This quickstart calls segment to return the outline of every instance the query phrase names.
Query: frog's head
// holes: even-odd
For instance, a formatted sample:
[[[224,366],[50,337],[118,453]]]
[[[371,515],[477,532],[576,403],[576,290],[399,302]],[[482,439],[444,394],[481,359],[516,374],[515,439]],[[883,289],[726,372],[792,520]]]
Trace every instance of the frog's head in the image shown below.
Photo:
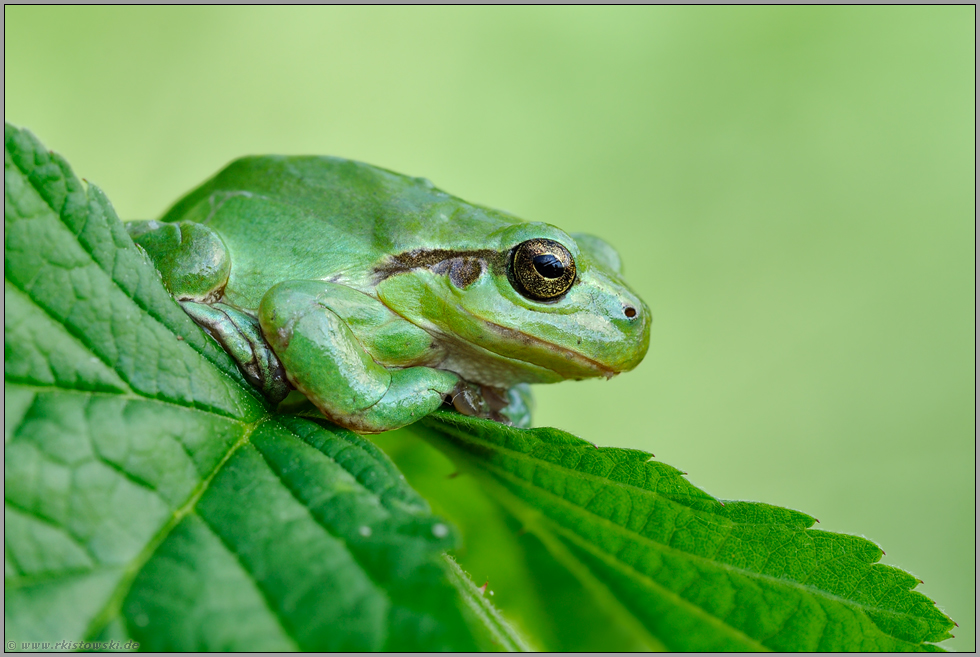
[[[649,309],[622,279],[619,255],[605,242],[588,234],[572,236],[553,226],[541,223],[519,223],[506,226],[485,237],[477,248],[447,249],[420,249],[391,257],[376,270],[378,298],[398,313],[437,336],[447,350],[447,360],[440,366],[456,372],[469,381],[504,387],[519,382],[547,382],[613,375],[633,369],[647,353],[651,317]]]

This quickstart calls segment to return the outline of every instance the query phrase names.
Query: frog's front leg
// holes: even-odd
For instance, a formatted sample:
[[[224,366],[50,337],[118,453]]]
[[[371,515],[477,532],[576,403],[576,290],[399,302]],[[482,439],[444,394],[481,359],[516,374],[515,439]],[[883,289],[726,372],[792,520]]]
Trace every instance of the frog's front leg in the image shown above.
[[[339,424],[363,433],[376,433],[405,426],[435,410],[460,382],[454,373],[423,366],[412,366],[390,370],[378,363],[366,347],[371,347],[376,352],[389,348],[405,363],[415,356],[421,358],[431,342],[428,334],[394,314],[373,298],[340,285],[317,281],[287,281],[272,288],[264,295],[259,308],[259,320],[264,336],[283,364],[289,381],[309,399],[326,417]],[[350,325],[358,326],[358,336]]]

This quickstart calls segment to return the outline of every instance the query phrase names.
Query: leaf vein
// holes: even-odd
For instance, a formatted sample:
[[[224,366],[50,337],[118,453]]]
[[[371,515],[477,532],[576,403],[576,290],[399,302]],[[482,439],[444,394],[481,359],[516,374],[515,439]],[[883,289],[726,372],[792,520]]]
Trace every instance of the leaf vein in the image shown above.
[[[312,519],[332,538],[342,544],[346,552],[354,562],[358,564],[365,575],[390,604],[391,600],[387,593],[386,587],[379,581],[375,577],[365,565],[362,559],[358,558],[356,551],[352,550],[346,539],[332,530],[313,510],[300,496],[298,492],[287,480],[283,478],[281,470],[268,458],[262,449],[256,448],[269,468],[283,486],[290,494],[296,502],[306,509]],[[276,421],[276,427],[293,436],[304,444],[307,444],[299,435]],[[375,494],[358,482],[364,492],[373,497]],[[351,472],[338,463],[337,465],[346,472]],[[330,457],[324,454],[324,457],[333,461]],[[390,518],[391,513],[386,509]]]
[[[90,344],[83,338],[81,333],[75,330],[72,326],[56,316],[51,309],[46,306],[41,304],[29,291],[22,288],[15,282],[5,278],[5,282],[7,282],[33,302],[34,305],[48,316],[55,325],[62,327],[67,334],[71,337],[86,351],[91,354],[101,362],[110,370],[116,372],[120,377],[129,392],[134,392],[129,384],[129,381],[125,379],[115,366],[111,363],[101,354],[95,352]],[[66,315],[70,314],[70,310]]]
[[[273,603],[269,593],[256,576],[256,574],[241,557],[237,551],[211,524],[205,517],[199,514],[194,514],[207,528],[210,533],[215,537],[249,577],[263,601],[266,608],[282,631],[282,633],[292,645],[294,651],[299,652],[302,648],[287,628],[284,617]]]
[[[5,381],[23,388],[32,390],[39,394],[54,394],[54,392],[70,395],[85,395],[95,397],[102,397],[160,404],[178,409],[182,412],[187,411],[209,415],[223,419],[240,423],[243,421],[238,417],[220,412],[220,409],[209,408],[203,405],[187,406],[168,399],[142,395],[134,392],[127,393],[90,390],[66,387],[62,385],[40,385],[35,382],[27,383],[5,378]]]
[[[76,576],[81,576],[88,575],[101,570],[112,570],[112,566],[105,566],[101,568],[97,566],[95,567],[82,567],[68,568],[57,570],[49,570],[31,574],[24,574],[18,577],[12,578],[5,578],[4,584],[5,588],[14,589],[20,589],[44,583],[52,580]]]
[[[5,497],[4,501],[6,505],[25,515],[51,527],[64,532],[94,563],[102,563],[91,549],[89,545],[68,526],[61,523],[55,519],[45,515],[39,510],[29,508],[17,502]]]
[[[38,189],[31,176],[15,160],[14,164],[30,183],[32,187],[47,207],[56,215],[63,226],[76,237],[76,241],[90,258],[90,262],[103,272],[114,288],[131,301],[137,308],[154,321],[167,332],[173,334],[174,332],[163,320],[162,316],[136,296],[135,291],[131,294],[119,284],[112,273],[106,270],[95,256],[90,247],[84,240],[79,239],[80,233],[74,233],[66,221],[63,214],[64,208],[56,210]],[[239,382],[225,373],[222,367],[206,353],[204,349],[185,341],[189,348],[214,366],[221,376],[240,389],[244,389]],[[95,354],[106,366],[115,371],[130,387],[130,382],[118,369],[103,358],[101,354]],[[48,309],[44,307],[25,290],[20,290],[26,294],[41,308],[51,315]],[[89,188],[85,188],[84,193],[90,207],[93,200],[89,194]],[[61,173],[66,181],[70,179],[62,169]],[[91,346],[81,341],[89,351],[93,351]],[[70,203],[66,194],[65,207]],[[88,218],[91,212],[86,212]]]

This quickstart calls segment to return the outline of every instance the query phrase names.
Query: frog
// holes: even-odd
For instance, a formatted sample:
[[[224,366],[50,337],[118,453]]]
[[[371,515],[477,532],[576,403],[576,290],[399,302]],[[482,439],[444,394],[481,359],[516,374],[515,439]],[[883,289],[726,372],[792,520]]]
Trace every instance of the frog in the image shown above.
[[[525,221],[507,212],[467,202],[444,191],[425,178],[412,177],[353,160],[323,156],[252,156],[236,160],[178,201],[158,220],[126,222],[127,232],[157,270],[164,285],[186,313],[232,357],[245,380],[276,409],[298,396],[331,422],[360,434],[374,434],[409,425],[447,404],[462,413],[519,426],[530,425],[529,385],[612,376],[636,368],[648,351],[651,311],[623,279],[621,258],[611,244],[586,233],[569,234],[549,223]]]

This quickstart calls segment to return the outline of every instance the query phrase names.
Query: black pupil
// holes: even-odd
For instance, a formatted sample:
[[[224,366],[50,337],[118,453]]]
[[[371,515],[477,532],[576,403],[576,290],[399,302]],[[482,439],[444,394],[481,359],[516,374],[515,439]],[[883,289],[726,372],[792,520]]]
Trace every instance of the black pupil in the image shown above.
[[[556,279],[561,277],[564,273],[565,268],[561,261],[553,254],[541,254],[533,257],[532,261],[535,268],[539,274],[548,279]]]

